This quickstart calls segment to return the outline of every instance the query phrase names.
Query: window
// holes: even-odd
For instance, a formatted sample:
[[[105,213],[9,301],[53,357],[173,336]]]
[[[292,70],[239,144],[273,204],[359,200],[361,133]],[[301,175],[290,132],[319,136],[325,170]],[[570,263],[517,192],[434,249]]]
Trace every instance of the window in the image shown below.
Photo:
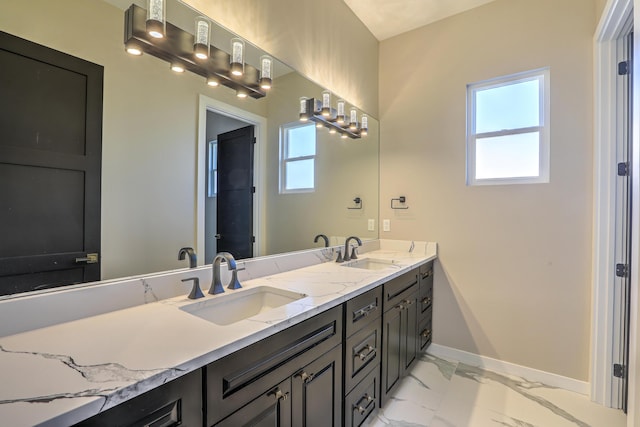
[[[217,140],[213,140],[208,142],[208,160],[207,193],[208,197],[216,197],[217,193]]]
[[[533,71],[467,85],[467,185],[534,183],[549,182],[549,68]]]
[[[295,123],[284,124],[281,129],[280,166],[280,193],[305,192],[310,192],[314,190],[315,180],[316,128],[314,123]]]

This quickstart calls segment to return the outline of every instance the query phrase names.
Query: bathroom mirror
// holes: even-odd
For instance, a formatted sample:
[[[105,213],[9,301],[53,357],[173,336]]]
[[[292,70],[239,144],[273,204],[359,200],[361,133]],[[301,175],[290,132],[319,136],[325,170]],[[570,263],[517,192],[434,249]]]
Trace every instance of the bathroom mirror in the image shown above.
[[[186,267],[186,263],[177,259],[179,247],[191,246],[197,249],[200,265],[205,261],[205,241],[216,233],[206,223],[215,220],[206,204],[215,203],[216,197],[209,187],[211,173],[209,148],[219,134],[233,129],[233,121],[256,124],[254,226],[256,240],[254,255],[267,255],[322,246],[322,242],[313,243],[314,235],[322,233],[337,240],[353,234],[366,239],[378,238],[378,166],[379,134],[378,121],[370,116],[368,136],[358,139],[342,139],[324,129],[316,129],[314,191],[282,193],[281,188],[280,140],[287,126],[298,126],[299,96],[320,98],[323,88],[275,59],[273,86],[265,98],[240,100],[234,91],[225,87],[209,88],[204,78],[188,72],[178,75],[171,71],[167,62],[147,54],[137,57],[125,53],[123,39],[124,11],[133,3],[146,9],[146,2],[138,0],[60,0],[55,2],[25,0],[20,2],[4,2],[0,7],[0,26],[3,31],[104,66],[101,247],[102,279],[110,279]],[[196,12],[177,0],[167,2],[166,20],[191,33]],[[211,44],[228,52],[232,34],[213,22]],[[246,62],[257,67],[262,51],[246,41]]]

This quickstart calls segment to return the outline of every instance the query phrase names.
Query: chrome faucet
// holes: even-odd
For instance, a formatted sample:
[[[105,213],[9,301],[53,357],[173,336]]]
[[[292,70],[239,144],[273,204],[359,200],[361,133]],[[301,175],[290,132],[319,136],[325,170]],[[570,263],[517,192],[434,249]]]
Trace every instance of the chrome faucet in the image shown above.
[[[327,236],[323,234],[317,234],[314,239],[314,243],[317,243],[320,238],[324,239],[325,247],[329,247],[329,240]]]
[[[185,256],[188,255],[189,259],[189,268],[195,268],[197,265],[197,257],[195,251],[190,247],[184,247],[179,250],[178,260],[185,260]]]
[[[358,246],[362,246],[362,242],[361,239],[355,236],[351,236],[346,239],[345,244],[345,252],[343,258],[344,261],[348,261],[352,259],[357,259],[356,251],[356,247],[354,247],[352,252],[350,256],[349,251],[349,244],[350,240],[355,239],[358,244]]]
[[[220,265],[223,259],[226,261],[229,271],[232,271],[232,277],[227,287],[229,289],[235,289],[242,288],[237,278],[236,261],[230,252],[220,252],[214,257],[212,265],[213,273],[211,286],[208,293],[211,294],[216,294],[223,293],[224,289],[221,282]]]

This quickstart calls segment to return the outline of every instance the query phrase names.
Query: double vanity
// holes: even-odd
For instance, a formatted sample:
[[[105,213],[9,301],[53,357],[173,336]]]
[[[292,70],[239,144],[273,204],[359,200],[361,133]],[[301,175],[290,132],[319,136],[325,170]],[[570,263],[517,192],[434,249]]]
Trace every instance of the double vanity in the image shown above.
[[[431,341],[431,319],[433,282],[433,261],[437,255],[436,243],[379,240],[364,242],[358,259],[336,264],[334,248],[318,249],[236,262],[241,288],[214,295],[205,293],[212,279],[211,266],[177,270],[155,275],[75,287],[0,301],[0,324],[4,325],[12,315],[11,325],[0,327],[0,418],[14,425],[142,425],[231,426],[267,422],[271,425],[359,425],[383,404],[419,354]],[[187,298],[194,278],[198,278],[206,297],[195,299]]]

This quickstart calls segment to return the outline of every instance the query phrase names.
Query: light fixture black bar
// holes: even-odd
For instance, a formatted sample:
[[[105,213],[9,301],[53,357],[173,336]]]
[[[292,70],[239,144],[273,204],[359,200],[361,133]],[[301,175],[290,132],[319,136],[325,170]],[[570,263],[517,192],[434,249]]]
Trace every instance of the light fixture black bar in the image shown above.
[[[167,21],[166,24],[165,37],[161,39],[155,39],[146,32],[146,10],[133,3],[125,12],[125,30],[124,39],[125,45],[133,40],[143,52],[171,63],[176,61],[183,65],[185,69],[206,78],[214,76],[218,77],[221,85],[237,90],[242,89],[247,90],[249,96],[256,99],[264,97],[266,93],[259,86],[259,70],[249,64],[245,64],[243,76],[237,77],[230,74],[230,55],[214,46],[210,46],[209,58],[205,60],[197,59],[194,54],[194,35],[179,28]]]
[[[321,114],[321,108],[317,108],[316,101],[313,97],[307,100],[307,111],[313,112],[310,115],[309,120],[318,123],[322,123],[326,127],[335,129],[338,133],[345,134],[353,139],[361,139],[360,130],[352,131],[346,122],[344,126],[337,123],[335,111],[332,107],[330,117],[326,117]]]

